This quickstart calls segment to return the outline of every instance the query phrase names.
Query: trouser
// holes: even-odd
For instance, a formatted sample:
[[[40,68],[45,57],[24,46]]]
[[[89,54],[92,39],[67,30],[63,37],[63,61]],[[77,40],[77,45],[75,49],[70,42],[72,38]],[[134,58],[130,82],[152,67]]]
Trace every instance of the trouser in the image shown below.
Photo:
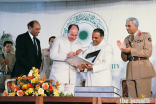
[[[73,84],[61,83],[61,85],[59,87],[59,91],[62,91],[67,93],[68,94],[73,94],[74,96],[75,85]]]
[[[42,71],[40,73],[40,77],[43,78],[41,77],[45,78],[45,76],[48,80],[50,75],[51,69],[51,67],[50,66],[46,66],[44,67],[43,67]]]
[[[4,92],[5,88],[5,80],[7,79],[11,79],[11,75],[8,75],[0,74],[0,91],[1,93]]]
[[[140,95],[146,95],[146,97],[150,97],[151,89],[151,77],[150,79],[146,79],[132,80],[127,80],[128,94],[129,98],[130,96],[134,97],[138,97],[141,98],[142,96]]]

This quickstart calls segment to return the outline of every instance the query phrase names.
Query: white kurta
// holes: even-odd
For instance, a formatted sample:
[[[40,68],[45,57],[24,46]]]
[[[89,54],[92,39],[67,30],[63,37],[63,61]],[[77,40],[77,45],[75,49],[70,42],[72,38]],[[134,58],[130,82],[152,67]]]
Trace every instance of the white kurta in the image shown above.
[[[102,40],[100,44],[95,46],[92,41],[88,48],[85,52],[84,55],[87,55],[85,54],[98,50],[102,49],[101,50],[101,51],[99,55],[95,61],[94,65],[93,66],[93,70],[91,71],[87,71],[86,81],[85,86],[112,86],[112,80],[111,65],[113,53],[113,49],[112,48],[108,43],[104,42],[104,40]]]
[[[50,57],[53,61],[54,60],[52,67],[51,73],[49,79],[55,79],[56,82],[57,80],[61,83],[64,83],[71,84],[75,85],[76,83],[77,70],[76,67],[71,66],[70,64],[64,61],[66,58],[67,54],[71,52],[75,52],[79,49],[82,49],[82,45],[79,41],[75,40],[74,42],[70,42],[68,38],[66,37],[57,37],[54,41],[50,50]]]

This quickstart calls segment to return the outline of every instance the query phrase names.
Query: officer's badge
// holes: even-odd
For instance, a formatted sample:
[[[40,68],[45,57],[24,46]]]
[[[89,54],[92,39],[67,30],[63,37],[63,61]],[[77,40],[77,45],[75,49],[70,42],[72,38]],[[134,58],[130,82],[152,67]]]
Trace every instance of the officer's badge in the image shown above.
[[[141,32],[139,32],[138,36],[141,36]]]
[[[150,38],[148,38],[148,41],[151,42],[153,40]]]

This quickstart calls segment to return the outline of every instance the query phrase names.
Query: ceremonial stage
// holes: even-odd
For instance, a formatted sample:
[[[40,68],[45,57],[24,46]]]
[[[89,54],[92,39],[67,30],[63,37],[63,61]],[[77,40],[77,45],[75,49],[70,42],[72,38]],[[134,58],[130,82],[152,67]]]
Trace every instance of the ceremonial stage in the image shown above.
[[[32,102],[34,104],[41,104],[52,103],[56,103],[57,101],[57,104],[62,103],[60,104],[67,103],[71,104],[74,103],[78,104],[81,103],[97,104],[108,103],[118,103],[118,102],[120,103],[121,98],[119,97],[47,97],[39,96],[35,97],[27,96],[27,97],[25,96],[23,97],[0,97],[0,104],[11,104],[17,102],[15,103],[19,102],[17,103],[20,104],[25,102],[25,103],[29,102],[28,103]],[[146,101],[149,101],[146,103],[155,104],[156,104],[156,98],[146,98]],[[137,101],[141,99],[142,98],[133,98],[134,101]],[[129,102],[131,98],[125,98],[124,97],[125,101],[129,100]]]
[[[63,80],[69,77],[70,78],[68,82],[72,82],[74,75],[67,75],[74,69],[70,70],[68,74],[64,73],[66,67],[65,67],[59,59],[53,59],[61,62],[61,64],[53,65],[50,61],[50,53],[48,41],[50,36],[61,37],[67,37],[69,32],[67,32],[70,24],[77,24],[79,27],[79,32],[76,40],[82,44],[82,50],[86,51],[92,41],[92,36],[93,30],[97,28],[101,28],[104,32],[104,36],[103,41],[109,44],[112,48],[113,52],[107,51],[112,54],[111,57],[106,58],[106,61],[102,64],[108,64],[107,60],[113,59],[109,65],[109,69],[111,70],[111,74],[101,74],[101,70],[106,70],[105,66],[101,67],[100,64],[97,69],[102,69],[94,72],[95,74],[100,73],[94,77],[87,78],[87,71],[82,72],[77,68],[77,76],[75,80],[76,81],[74,97],[64,91],[60,92],[59,87],[61,83],[64,84],[63,81],[58,80],[57,84],[52,85],[57,79],[53,83],[48,79],[50,75],[48,75],[47,80],[39,76],[39,73],[34,75],[22,76],[18,78],[10,80],[10,83],[6,83],[5,86],[6,92],[9,91],[8,93],[2,94],[0,93],[0,104],[98,104],[111,103],[118,104],[131,103],[146,104],[144,103],[156,104],[156,76],[150,80],[151,86],[150,93],[150,99],[145,97],[149,95],[145,95],[141,94],[142,98],[134,98],[128,97],[127,74],[128,71],[127,66],[127,62],[123,61],[121,57],[121,51],[117,45],[117,41],[120,40],[121,44],[129,34],[125,26],[127,18],[132,17],[137,18],[139,22],[139,26],[138,30],[148,33],[152,36],[144,40],[138,38],[135,42],[139,48],[138,49],[138,56],[136,61],[140,60],[140,64],[146,65],[148,70],[149,65],[147,65],[149,62],[145,63],[142,61],[149,59],[151,63],[152,67],[156,71],[156,41],[153,39],[156,39],[155,31],[156,23],[156,14],[154,11],[156,8],[156,0],[0,0],[0,54],[4,51],[2,43],[7,40],[13,41],[13,45],[8,47],[12,48],[13,51],[18,50],[15,43],[16,40],[19,35],[28,31],[27,25],[30,21],[34,20],[38,21],[41,27],[40,33],[37,37],[38,40],[40,40],[40,46],[41,50],[45,49],[48,54],[45,54],[44,61],[46,60],[51,66],[49,67],[46,65],[48,72],[53,69],[53,71],[60,66],[62,66],[62,71],[60,69],[57,74],[59,78]],[[147,52],[152,50],[152,54],[148,57],[140,56],[140,52],[142,48]],[[143,43],[146,43],[145,40],[152,44],[152,48],[148,50],[144,49]],[[133,72],[137,76],[141,75],[143,66],[141,65],[137,67],[137,72]],[[63,48],[61,53],[64,54],[67,49],[67,47],[73,47],[70,41],[70,46],[63,44]],[[92,80],[92,82],[97,82],[91,86],[85,84],[86,79]],[[21,90],[22,96],[17,95],[17,90]],[[145,88],[147,91],[146,84],[138,84]],[[145,71],[145,75],[154,71]],[[112,82],[112,85],[107,85],[107,82]],[[29,48],[24,50],[27,54]],[[138,37],[143,36],[138,33]],[[0,83],[2,78],[0,73]],[[17,83],[16,80],[23,83]],[[64,97],[58,94],[64,94]],[[43,81],[45,86],[42,87]],[[22,42],[24,39],[20,39],[22,44]],[[72,48],[69,52],[73,52]],[[108,56],[107,54],[100,56]],[[14,96],[10,94],[14,92]],[[32,92],[31,89],[36,89]],[[38,80],[34,78],[39,77]],[[145,77],[138,77],[143,79]],[[7,37],[9,33],[10,37]],[[55,43],[54,46],[58,46]],[[23,44],[21,47],[25,47]],[[60,76],[59,73],[63,73]],[[48,88],[45,88],[47,84]],[[62,58],[61,54],[59,57]],[[36,42],[33,40],[34,44]],[[52,64],[54,67],[52,69]],[[145,56],[148,54],[144,54]],[[41,76],[41,69],[40,74]]]

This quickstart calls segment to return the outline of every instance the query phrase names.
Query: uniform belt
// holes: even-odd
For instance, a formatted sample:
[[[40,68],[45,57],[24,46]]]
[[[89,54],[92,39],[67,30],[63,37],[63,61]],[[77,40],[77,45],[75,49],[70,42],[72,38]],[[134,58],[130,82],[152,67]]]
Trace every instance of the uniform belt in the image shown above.
[[[136,56],[130,58],[127,60],[131,61],[144,60],[149,59],[146,57],[134,57]]]

